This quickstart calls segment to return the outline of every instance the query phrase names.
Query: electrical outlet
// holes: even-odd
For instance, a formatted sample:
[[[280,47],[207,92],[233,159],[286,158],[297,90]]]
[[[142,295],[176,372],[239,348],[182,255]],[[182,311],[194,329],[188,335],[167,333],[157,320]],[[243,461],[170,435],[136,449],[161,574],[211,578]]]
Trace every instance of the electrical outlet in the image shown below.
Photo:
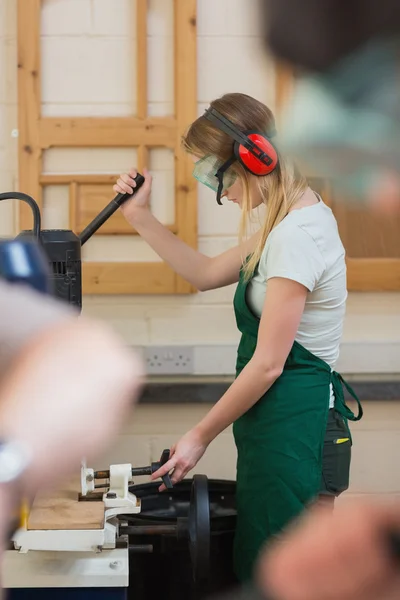
[[[194,356],[193,347],[187,346],[162,346],[158,347],[149,347],[144,349],[144,356],[148,375],[170,375],[193,374],[194,367],[193,360]]]

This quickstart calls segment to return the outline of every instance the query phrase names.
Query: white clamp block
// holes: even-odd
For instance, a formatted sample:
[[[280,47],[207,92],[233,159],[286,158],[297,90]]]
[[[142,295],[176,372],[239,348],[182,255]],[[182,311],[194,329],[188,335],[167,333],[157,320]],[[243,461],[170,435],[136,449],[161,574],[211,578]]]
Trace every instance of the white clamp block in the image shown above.
[[[129,493],[129,486],[132,475],[132,464],[110,465],[110,482],[109,491],[103,495],[103,500],[106,510],[106,521],[112,517],[122,513],[132,514],[133,513],[139,513],[141,508],[139,499],[133,494]]]

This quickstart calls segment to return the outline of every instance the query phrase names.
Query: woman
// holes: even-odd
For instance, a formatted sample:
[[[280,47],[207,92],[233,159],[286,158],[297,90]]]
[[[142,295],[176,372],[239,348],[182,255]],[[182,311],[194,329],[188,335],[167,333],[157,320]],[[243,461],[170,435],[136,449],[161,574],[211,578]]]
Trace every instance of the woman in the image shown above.
[[[121,208],[126,218],[152,247],[176,272],[202,291],[238,283],[234,303],[237,325],[242,335],[238,350],[236,380],[208,415],[172,447],[170,460],[154,477],[173,470],[172,481],[179,482],[195,466],[211,442],[232,423],[238,452],[237,473],[237,530],[235,546],[235,567],[238,578],[243,581],[250,578],[258,554],[265,541],[278,533],[310,503],[318,499],[319,494],[335,496],[348,487],[351,441],[346,419],[359,419],[345,406],[340,376],[333,371],[338,356],[347,296],[345,255],[332,212],[308,186],[306,179],[278,153],[271,140],[274,133],[274,119],[270,110],[255,99],[242,94],[228,94],[212,103],[210,108],[190,126],[183,140],[184,146],[194,159],[194,176],[217,192],[218,203],[222,197],[241,206],[241,239],[238,246],[214,258],[207,257],[187,246],[156,220],[149,210],[151,179],[147,171],[144,187]],[[266,205],[266,215],[260,230],[250,238],[245,238],[250,212],[262,204]],[[133,193],[135,170],[122,176],[114,188],[117,193]],[[322,470],[323,453],[326,461]]]

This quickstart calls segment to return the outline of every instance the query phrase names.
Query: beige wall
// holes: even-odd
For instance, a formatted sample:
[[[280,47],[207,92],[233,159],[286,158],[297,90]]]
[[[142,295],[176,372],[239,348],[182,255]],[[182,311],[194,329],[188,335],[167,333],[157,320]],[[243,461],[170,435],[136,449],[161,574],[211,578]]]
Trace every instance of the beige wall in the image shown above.
[[[135,87],[134,74],[135,44],[129,29],[133,21],[134,0],[44,0],[42,21],[43,115],[75,115],[120,116],[135,110]],[[232,373],[234,349],[237,338],[231,306],[232,288],[185,298],[102,297],[86,298],[84,312],[110,321],[130,344],[139,347],[154,344],[182,343],[195,346],[197,374]],[[198,0],[198,109],[200,113],[214,97],[229,91],[244,91],[274,106],[274,65],[262,50],[256,0]],[[386,374],[396,372],[400,363],[400,294],[352,294],[349,301],[340,369],[348,373]],[[390,484],[388,472],[398,445],[400,410],[395,404],[370,403],[365,421],[357,427],[353,487],[355,491],[398,490],[400,483],[394,467],[395,480]],[[18,188],[17,155],[16,69],[16,0],[0,0],[0,191]],[[116,459],[138,463],[153,459],[204,412],[205,407],[189,406],[140,407],[112,453]],[[155,115],[168,114],[173,106],[171,0],[149,0],[149,112]],[[235,244],[238,218],[235,206],[218,207],[210,191],[202,186],[199,190],[199,246],[205,253],[215,254]],[[43,166],[49,174],[67,171],[120,172],[135,163],[135,152],[125,149],[99,150],[90,149],[86,151],[62,150],[46,152]],[[150,167],[155,176],[154,197],[155,210],[161,220],[168,223],[173,207],[172,157],[165,151],[152,152]],[[158,260],[141,240],[113,240],[102,237],[89,244],[85,257],[106,260]],[[212,447],[200,468],[211,475],[234,477],[234,453],[230,434],[225,434]],[[54,227],[66,225],[66,190],[50,188],[45,195],[44,225]],[[14,205],[0,205],[0,235],[11,235],[17,230]]]

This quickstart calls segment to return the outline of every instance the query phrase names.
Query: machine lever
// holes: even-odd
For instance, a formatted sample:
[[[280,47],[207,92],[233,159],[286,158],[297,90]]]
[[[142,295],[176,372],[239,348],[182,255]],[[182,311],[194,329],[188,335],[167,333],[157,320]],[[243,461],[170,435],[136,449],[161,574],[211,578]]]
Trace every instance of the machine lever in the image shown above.
[[[145,467],[132,468],[132,477],[139,476],[151,475],[154,473],[163,465],[169,460],[170,456],[170,450],[164,450],[161,456],[160,461],[154,462],[149,466]],[[94,476],[95,480],[102,479],[108,479],[110,476],[110,470],[105,470],[103,471],[95,471]],[[173,485],[169,474],[167,474],[161,478],[167,489],[172,489]]]
[[[170,452],[168,449],[164,450],[162,454],[159,462],[152,463],[151,467],[152,471],[151,470],[152,473],[156,472],[159,468],[169,461],[170,457]],[[168,473],[162,477],[162,480],[167,489],[172,489],[173,485],[170,477]]]

